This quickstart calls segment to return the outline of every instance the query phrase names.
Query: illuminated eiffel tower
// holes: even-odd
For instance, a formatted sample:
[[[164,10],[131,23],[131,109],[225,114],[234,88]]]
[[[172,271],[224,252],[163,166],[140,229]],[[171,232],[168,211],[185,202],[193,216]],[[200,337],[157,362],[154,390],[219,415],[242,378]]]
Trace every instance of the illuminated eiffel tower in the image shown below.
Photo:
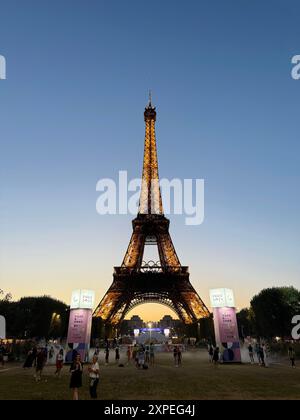
[[[152,106],[151,95],[148,105],[145,109],[145,140],[142,184],[138,215],[133,221],[133,233],[125,256],[122,265],[114,268],[113,283],[95,311],[94,316],[103,318],[105,324],[116,327],[121,323],[128,312],[138,305],[150,302],[160,303],[171,308],[185,324],[196,323],[201,319],[209,316],[209,311],[189,281],[189,274],[188,267],[182,266],[175,250],[169,231],[169,221],[164,215],[159,180],[155,130],[156,116],[156,108]],[[145,246],[157,245],[160,262],[143,262]]]

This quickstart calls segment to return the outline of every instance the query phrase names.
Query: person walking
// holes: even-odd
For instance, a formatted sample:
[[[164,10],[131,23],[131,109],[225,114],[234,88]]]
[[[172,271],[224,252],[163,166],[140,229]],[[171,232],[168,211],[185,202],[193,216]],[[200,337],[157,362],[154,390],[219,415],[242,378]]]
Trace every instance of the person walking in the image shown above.
[[[177,365],[178,367],[181,366],[182,362],[182,351],[180,346],[179,345],[177,352]]]
[[[148,366],[150,362],[150,349],[149,345],[146,346],[145,355],[145,362]]]
[[[80,354],[77,354],[77,355],[74,361],[71,366],[70,370],[71,374],[70,387],[73,391],[73,400],[79,400],[79,390],[82,386],[82,381],[83,367]]]
[[[214,363],[213,362],[214,349],[211,343],[208,348],[209,359],[210,363]]]
[[[42,379],[43,370],[46,363],[45,354],[44,350],[40,348],[39,348],[37,352],[36,359],[36,369],[35,378],[36,382],[40,382]]]
[[[60,378],[62,369],[63,369],[64,361],[64,352],[62,348],[57,355],[56,358],[56,368],[55,377],[56,375],[59,379]]]
[[[252,345],[250,344],[248,347],[249,356],[251,364],[254,364],[255,363],[254,356],[254,350]]]
[[[264,349],[262,345],[260,345],[259,348],[259,354],[260,364],[262,367],[266,367],[265,360],[265,354]]]
[[[97,390],[99,382],[100,366],[99,368],[98,357],[94,355],[93,360],[91,365],[89,368],[89,374],[90,384],[89,389],[90,393],[90,397],[94,400],[98,398],[97,394]]]
[[[109,357],[110,351],[108,345],[105,350],[105,364],[108,365],[109,363]]]
[[[213,364],[216,365],[219,363],[220,355],[220,351],[219,347],[217,347],[214,349],[213,360]]]
[[[141,346],[138,352],[138,368],[141,369],[144,367],[145,363],[145,354],[143,346]]]
[[[132,356],[132,350],[130,344],[127,348],[127,363],[129,366]]]
[[[288,353],[291,363],[292,368],[296,368],[295,357],[296,359],[296,354],[294,348],[291,346],[290,345],[288,352]]]
[[[178,366],[178,347],[176,346],[175,345],[173,351],[174,363],[177,368]]]
[[[256,343],[255,347],[255,351],[258,361],[259,365],[261,365],[262,361],[261,362],[260,351],[260,347],[259,343]]]
[[[150,345],[150,365],[152,365],[153,366],[155,362],[155,348],[152,342]]]
[[[120,350],[118,346],[115,348],[115,359],[117,364],[119,364],[120,358]]]
[[[32,368],[34,361],[36,356],[34,356],[33,351],[33,349],[32,348],[28,353],[25,361],[23,367],[24,369],[28,369]]]
[[[3,368],[5,364],[4,358],[5,354],[5,348],[2,342],[0,342],[0,363],[2,366]]]
[[[137,349],[136,344],[135,344],[132,349],[131,353],[132,359],[134,362],[135,363],[136,363],[137,351]]]

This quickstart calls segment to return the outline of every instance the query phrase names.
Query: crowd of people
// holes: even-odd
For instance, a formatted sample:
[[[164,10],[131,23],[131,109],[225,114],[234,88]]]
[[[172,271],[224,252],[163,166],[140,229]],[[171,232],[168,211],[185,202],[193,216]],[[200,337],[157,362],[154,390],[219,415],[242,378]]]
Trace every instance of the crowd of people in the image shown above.
[[[270,351],[269,347],[267,343],[260,342],[256,342],[255,344],[250,343],[247,347],[249,357],[251,365],[257,364],[262,367],[269,367],[269,357]],[[222,358],[222,355],[218,346],[214,347],[212,344],[208,344],[208,348],[209,360],[213,365],[219,364]],[[296,354],[295,350],[293,346],[289,346],[288,352],[288,356],[292,367],[296,369]]]
[[[209,344],[208,347],[209,361],[213,364],[215,365],[219,363],[220,359],[220,351],[218,346],[215,347],[211,344]]]
[[[32,347],[28,353],[23,368],[26,369],[30,369],[34,368],[35,370],[34,379],[38,382],[42,381],[43,372],[48,360],[52,359],[54,355],[54,351],[52,348],[48,351],[47,347]],[[79,400],[79,391],[83,384],[84,365],[81,359],[81,355],[75,350],[73,353],[73,360],[70,366],[70,388],[73,392],[73,400]],[[90,397],[93,399],[97,399],[97,390],[99,382],[100,367],[99,366],[98,357],[95,353],[92,360],[92,363],[88,366],[87,370],[89,382],[89,387]],[[57,354],[55,360],[55,370],[54,375],[58,378],[60,378],[63,369],[65,365],[65,357],[64,350],[60,349]]]
[[[255,356],[256,356],[258,364],[263,367],[267,367],[268,365],[268,355],[269,351],[267,345],[263,343],[257,342],[255,345],[249,344],[248,348],[249,356],[251,364],[255,364],[256,363]]]
[[[105,366],[110,364],[110,355],[114,355],[111,363],[120,367],[131,364],[140,370],[146,370],[155,365],[155,346],[153,343],[128,345],[124,350],[124,359],[121,363],[121,352],[117,340],[105,342],[104,351]],[[100,377],[100,359],[102,350],[97,346],[92,358],[92,362],[85,367],[80,354],[73,349],[72,362],[69,369],[70,375],[70,387],[73,399],[78,401],[80,390],[83,386],[83,378],[85,373],[88,380],[89,391],[91,399],[98,399],[98,388]],[[52,373],[59,379],[64,368],[66,358],[63,349],[55,350],[53,348],[34,346],[28,352],[23,367],[25,369],[34,369],[34,378],[37,383],[42,381],[44,368],[48,362],[50,365],[55,364],[55,369]],[[257,342],[254,344],[250,343],[245,346],[248,352],[251,364],[258,364],[263,367],[268,367],[269,363],[268,357],[269,353],[268,345],[262,342]],[[173,355],[175,367],[180,367],[182,364],[183,345],[173,345],[168,348],[168,352]],[[209,361],[214,365],[218,365],[222,357],[219,347],[208,343],[208,349]],[[292,345],[288,348],[288,355],[292,367],[296,368],[296,353]],[[0,366],[4,365],[5,346],[0,341]]]
[[[258,342],[254,345],[250,343],[248,347],[248,348],[250,363],[254,365],[257,362],[260,366],[264,367],[268,367],[269,363],[268,362],[270,350],[269,349],[268,344],[259,342]],[[296,368],[296,353],[292,345],[290,345],[288,351],[288,356],[290,360],[292,368]]]

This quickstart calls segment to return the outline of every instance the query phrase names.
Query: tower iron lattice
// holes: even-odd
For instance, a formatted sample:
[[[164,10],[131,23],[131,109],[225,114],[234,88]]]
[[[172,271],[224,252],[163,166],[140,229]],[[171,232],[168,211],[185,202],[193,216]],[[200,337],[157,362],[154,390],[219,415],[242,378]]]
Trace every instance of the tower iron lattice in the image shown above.
[[[182,266],[178,257],[169,232],[169,220],[165,217],[163,207],[159,181],[157,150],[155,130],[156,116],[156,108],[152,106],[152,101],[150,96],[148,105],[145,109],[144,115],[145,123],[145,136],[142,181],[138,215],[132,222],[133,230],[130,242],[121,266],[114,268],[113,283],[103,298],[95,311],[94,316],[101,317],[106,324],[116,327],[122,322],[127,313],[140,304],[152,302],[163,304],[172,309],[185,324],[191,324],[209,316],[209,311],[190,282],[188,267]],[[159,261],[143,262],[145,246],[156,245],[158,249]]]

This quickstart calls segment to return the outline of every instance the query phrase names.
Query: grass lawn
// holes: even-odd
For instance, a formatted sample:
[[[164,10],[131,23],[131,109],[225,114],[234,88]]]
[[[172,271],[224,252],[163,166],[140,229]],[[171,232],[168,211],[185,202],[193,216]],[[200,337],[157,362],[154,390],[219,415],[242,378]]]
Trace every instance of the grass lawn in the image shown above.
[[[146,371],[138,370],[132,365],[121,368],[114,365],[104,366],[103,359],[103,354],[101,354],[101,380],[99,388],[100,399],[130,400],[165,399],[175,400],[190,399],[202,400],[207,399],[300,399],[300,369],[292,369],[289,365],[288,361],[265,368],[248,365],[230,365],[214,367],[208,363],[206,351],[197,351],[183,354],[183,366],[178,368],[173,365],[173,354],[156,354],[156,366]],[[10,399],[35,400],[69,400],[71,396],[69,385],[69,368],[65,366],[61,380],[54,377],[54,367],[47,367],[44,372],[44,377],[41,383],[36,384],[33,378],[34,370],[25,371],[19,366],[7,365],[4,370],[0,368],[0,400]],[[87,374],[85,374],[83,387],[80,394],[80,399],[89,399]]]

